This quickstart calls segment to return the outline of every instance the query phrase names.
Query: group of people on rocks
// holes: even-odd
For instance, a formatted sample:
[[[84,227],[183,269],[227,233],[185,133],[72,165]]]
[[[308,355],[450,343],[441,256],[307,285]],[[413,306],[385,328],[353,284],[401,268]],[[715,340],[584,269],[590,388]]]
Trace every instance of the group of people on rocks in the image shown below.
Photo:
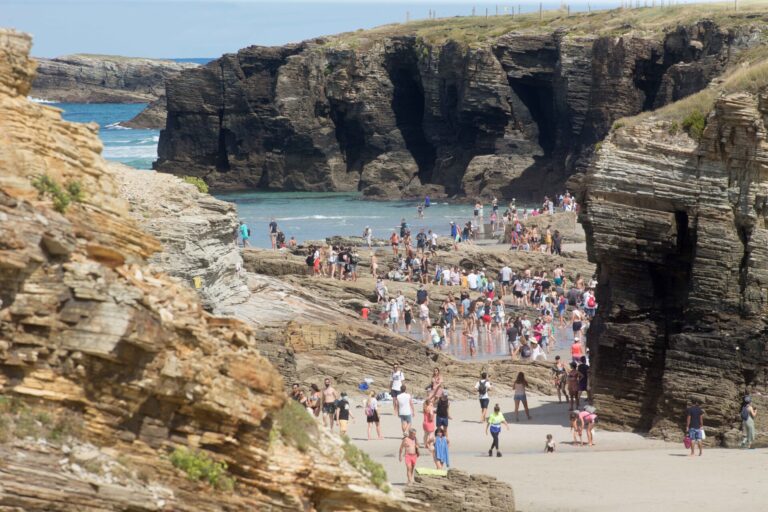
[[[309,246],[309,253],[306,259],[306,263],[310,270],[313,276],[323,276],[333,279],[357,281],[358,277],[357,269],[360,262],[360,255],[357,248],[331,245],[322,247]]]

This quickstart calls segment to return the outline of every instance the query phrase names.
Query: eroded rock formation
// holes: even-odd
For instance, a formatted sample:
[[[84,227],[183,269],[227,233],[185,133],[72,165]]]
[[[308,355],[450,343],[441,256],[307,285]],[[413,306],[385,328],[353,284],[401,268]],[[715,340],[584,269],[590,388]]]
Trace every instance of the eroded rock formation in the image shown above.
[[[684,423],[684,409],[692,397],[702,400],[709,436],[727,445],[737,444],[741,398],[746,391],[765,391],[768,370],[768,202],[768,142],[766,138],[768,96],[737,93],[718,99],[699,143],[686,134],[670,135],[670,123],[651,119],[618,130],[607,138],[582,184],[582,222],[587,233],[589,257],[598,265],[598,316],[589,333],[594,369],[593,387],[601,417],[615,424],[659,435],[680,438]]]
[[[147,258],[161,248],[159,242],[138,227],[118,193],[118,182],[102,158],[95,126],[63,123],[58,110],[27,101],[35,66],[27,55],[32,42],[27,35],[5,30],[0,31],[0,354],[0,392],[55,413],[65,411],[81,417],[83,439],[96,446],[96,458],[125,459],[146,471],[146,478],[125,487],[66,470],[59,461],[64,449],[37,440],[24,448],[11,442],[3,446],[4,471],[20,468],[4,480],[0,507],[27,510],[83,510],[86,504],[100,510],[410,510],[420,505],[374,488],[367,477],[345,459],[339,441],[319,431],[317,441],[302,452],[273,430],[275,416],[285,402],[282,378],[258,351],[254,331],[238,320],[207,315],[194,291],[148,266]],[[227,464],[237,483],[233,492],[218,492],[191,481],[168,462],[167,453],[180,445],[196,448]],[[44,174],[59,185],[79,183],[83,197],[56,211],[49,196],[40,197],[30,178]]]
[[[367,195],[381,197],[417,196],[424,193],[476,196],[536,197],[560,188],[617,119],[668,103],[700,89],[720,73],[738,51],[758,41],[750,27],[724,29],[709,20],[673,29],[661,38],[637,35],[628,30],[621,36],[585,36],[559,29],[548,33],[512,32],[469,47],[453,41],[431,44],[416,35],[385,36],[373,33],[356,46],[343,43],[343,36],[272,48],[252,46],[169,80],[167,101],[169,116],[160,140],[156,170],[202,177],[215,189],[361,190]]]
[[[50,59],[38,58],[38,67],[31,95],[37,98],[53,101],[77,103],[148,103],[158,99],[165,92],[165,81],[184,70],[199,67],[196,63],[179,63],[175,61],[102,55],[82,55],[78,54]]]

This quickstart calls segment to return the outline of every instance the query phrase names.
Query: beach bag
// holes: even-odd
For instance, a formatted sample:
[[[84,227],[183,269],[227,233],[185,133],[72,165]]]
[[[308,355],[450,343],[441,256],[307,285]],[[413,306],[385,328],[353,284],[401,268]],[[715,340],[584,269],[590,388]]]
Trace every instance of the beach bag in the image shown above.
[[[594,297],[592,296],[590,296],[587,301],[587,306],[590,308],[595,308],[596,306],[596,302]]]
[[[687,435],[684,438],[684,445],[686,449],[690,449],[692,444],[691,438]]]

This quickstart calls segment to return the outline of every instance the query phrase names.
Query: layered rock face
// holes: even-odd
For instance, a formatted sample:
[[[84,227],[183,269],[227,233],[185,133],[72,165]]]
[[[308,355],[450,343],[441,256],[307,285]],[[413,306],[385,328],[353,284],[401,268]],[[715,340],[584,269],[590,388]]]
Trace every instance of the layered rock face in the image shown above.
[[[417,36],[372,36],[353,48],[333,38],[274,48],[252,46],[227,55],[199,69],[186,71],[168,83],[168,120],[160,139],[156,170],[202,177],[215,189],[361,190],[367,195],[379,197],[417,196],[425,193],[473,196],[541,197],[544,192],[559,190],[616,119],[659,106],[701,89],[725,67],[738,50],[758,42],[750,28],[726,30],[707,20],[690,26],[676,28],[660,39],[629,34],[619,37],[589,37],[561,30],[549,33],[511,32],[471,48],[454,41],[431,45]]]
[[[199,67],[193,63],[178,63],[173,61],[100,55],[72,55],[50,59],[38,58],[38,68],[31,95],[35,97],[53,101],[79,103],[148,103],[158,99],[165,92],[165,81],[184,70]]]
[[[130,215],[127,203],[118,197],[118,182],[102,158],[95,126],[64,123],[58,110],[27,101],[35,67],[28,57],[30,37],[9,30],[0,33],[0,304],[0,391],[25,403],[47,408],[48,414],[70,413],[81,417],[83,440],[97,446],[94,459],[128,460],[145,471],[145,478],[128,488],[68,470],[60,462],[65,453],[54,444],[36,441],[23,447],[12,441],[2,446],[5,477],[0,507],[27,510],[406,510],[419,506],[373,488],[365,475],[346,462],[338,440],[311,433],[313,444],[302,453],[273,429],[277,414],[284,404],[283,380],[258,351],[254,332],[240,321],[206,314],[194,291],[150,267],[146,259],[160,248],[158,241],[140,229]],[[238,480],[234,490],[222,493],[192,482],[168,461],[167,452],[187,445],[228,464],[228,472]],[[40,197],[30,178],[44,174],[60,185],[78,183],[84,194],[61,212],[53,209],[49,196]]]
[[[729,446],[738,443],[741,399],[745,392],[765,391],[768,368],[768,224],[768,144],[765,124],[768,114],[768,96],[741,93],[719,98],[698,144],[685,134],[669,136],[669,123],[651,120],[615,131],[604,143],[582,184],[582,221],[587,235],[589,256],[598,266],[598,316],[589,333],[594,365],[593,387],[601,418],[619,425],[664,436],[680,438],[684,422],[684,409],[692,398],[700,399],[706,412],[705,424],[711,439]],[[765,423],[758,422],[758,429],[765,432]]]

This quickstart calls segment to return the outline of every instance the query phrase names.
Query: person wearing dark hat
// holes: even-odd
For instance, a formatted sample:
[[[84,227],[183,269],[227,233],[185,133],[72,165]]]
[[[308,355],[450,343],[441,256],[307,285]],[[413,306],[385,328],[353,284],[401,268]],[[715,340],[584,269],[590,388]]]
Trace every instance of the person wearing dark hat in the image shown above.
[[[742,421],[742,429],[744,433],[744,438],[741,444],[741,447],[747,449],[751,449],[754,441],[755,433],[755,426],[754,419],[756,415],[756,409],[752,403],[752,400],[750,396],[745,396],[743,400],[743,405],[740,413]]]

